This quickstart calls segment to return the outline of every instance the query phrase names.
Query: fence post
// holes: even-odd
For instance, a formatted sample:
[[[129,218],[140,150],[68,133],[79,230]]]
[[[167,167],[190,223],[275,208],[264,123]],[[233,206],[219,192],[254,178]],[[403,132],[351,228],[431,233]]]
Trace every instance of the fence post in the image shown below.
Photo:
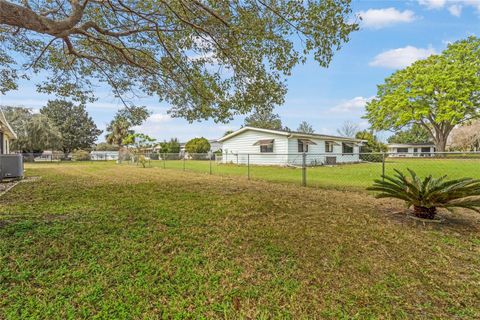
[[[302,186],[306,187],[307,183],[307,176],[306,159],[306,155],[305,151],[302,155]]]
[[[247,154],[247,177],[249,181],[250,179],[250,154]]]
[[[211,176],[212,172],[212,156],[209,154],[208,153],[209,159],[209,173]]]
[[[183,157],[183,171],[185,171],[185,157]]]
[[[166,167],[166,153],[164,153],[163,160],[163,166],[165,170]]]
[[[385,169],[385,152],[383,152],[382,155],[382,181],[384,181]]]

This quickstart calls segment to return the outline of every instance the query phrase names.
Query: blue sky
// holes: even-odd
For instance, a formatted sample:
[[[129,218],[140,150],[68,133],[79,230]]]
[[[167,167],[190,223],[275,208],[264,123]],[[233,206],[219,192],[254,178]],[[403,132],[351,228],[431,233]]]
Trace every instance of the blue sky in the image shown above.
[[[297,66],[288,80],[288,92],[284,104],[275,110],[281,117],[284,125],[296,130],[299,123],[304,120],[308,121],[318,133],[335,134],[336,130],[346,121],[357,123],[362,129],[369,126],[362,118],[364,103],[376,94],[376,86],[394,71],[431,54],[441,52],[449,42],[465,38],[471,35],[480,35],[480,0],[431,0],[387,1],[353,0],[353,11],[363,17],[360,30],[351,35],[351,39],[335,56],[329,68],[321,68],[311,59],[306,64]],[[239,117],[228,124],[218,124],[208,121],[189,123],[182,119],[172,119],[167,114],[168,104],[158,102],[156,98],[145,98],[137,100],[138,105],[146,105],[154,113],[142,127],[136,129],[160,140],[176,137],[183,141],[195,137],[220,138],[227,129],[237,129],[243,122],[244,117]],[[0,97],[0,105],[21,105],[37,109],[44,105],[50,97],[36,92],[34,82],[21,82],[19,90]],[[97,92],[98,101],[87,105],[87,109],[101,130],[105,127],[121,104],[113,98],[112,94],[106,89]]]

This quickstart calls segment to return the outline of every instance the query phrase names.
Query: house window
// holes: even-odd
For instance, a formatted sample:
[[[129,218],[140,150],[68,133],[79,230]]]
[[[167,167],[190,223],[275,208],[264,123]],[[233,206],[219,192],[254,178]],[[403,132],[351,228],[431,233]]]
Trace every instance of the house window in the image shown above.
[[[263,145],[260,145],[260,152],[263,153],[273,153],[273,143],[269,144]]]
[[[308,143],[306,143],[303,141],[299,139],[298,141],[297,139],[298,143],[298,152],[301,153],[308,152]]]
[[[422,147],[421,150],[422,153],[429,153],[430,151],[430,147]]]
[[[334,143],[330,141],[326,141],[325,144],[325,152],[330,153],[334,152],[333,151],[333,149]]]
[[[408,153],[408,148],[397,148],[397,153]]]
[[[342,143],[342,153],[347,154],[353,154],[354,148],[353,149],[353,144],[351,143],[344,143],[346,142]]]

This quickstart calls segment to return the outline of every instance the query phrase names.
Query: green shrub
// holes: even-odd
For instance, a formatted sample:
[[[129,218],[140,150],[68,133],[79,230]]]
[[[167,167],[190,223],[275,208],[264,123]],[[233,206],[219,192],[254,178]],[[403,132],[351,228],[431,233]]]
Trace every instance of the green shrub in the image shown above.
[[[450,211],[453,208],[466,208],[480,213],[480,179],[465,178],[452,180],[446,180],[447,175],[439,178],[434,178],[430,175],[423,179],[419,178],[413,170],[407,169],[409,172],[409,176],[404,175],[403,173],[395,169],[396,174],[392,177],[387,176],[383,176],[384,180],[377,179],[372,187],[366,189],[379,192],[375,198],[396,198],[405,201],[408,208],[413,207],[415,215],[422,218],[433,219],[437,211],[437,208],[445,208]]]
[[[151,153],[149,156],[151,160],[159,160],[159,154],[157,153]]]
[[[191,155],[197,153],[207,153],[209,152],[211,148],[210,144],[207,139],[203,138],[195,138],[187,142],[185,146],[185,150]]]
[[[90,154],[88,151],[82,150],[75,150],[72,155],[72,159],[75,161],[86,161],[90,160]]]

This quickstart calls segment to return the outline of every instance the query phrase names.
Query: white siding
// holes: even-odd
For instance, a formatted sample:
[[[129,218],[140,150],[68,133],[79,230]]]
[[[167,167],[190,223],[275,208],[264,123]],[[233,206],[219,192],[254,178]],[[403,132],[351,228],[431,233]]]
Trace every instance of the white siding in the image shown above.
[[[223,152],[222,163],[247,164],[247,154],[250,154],[250,164],[265,165],[287,165],[288,141],[286,136],[250,130],[247,130],[223,142],[222,148]],[[260,146],[256,146],[254,145],[258,140],[274,139],[273,149],[273,153],[260,153]]]
[[[316,139],[318,138],[307,138],[317,145],[309,145],[308,151],[306,157],[307,165],[321,165],[326,163],[326,157],[335,157],[337,163],[346,163],[359,162],[359,146],[354,146],[353,154],[342,154],[342,141]],[[302,165],[302,154],[298,152],[298,138],[289,138],[289,157],[288,162],[292,165]],[[325,145],[326,141],[334,142],[333,151],[332,153],[326,153]]]
[[[388,152],[392,154],[389,155],[395,157],[428,157],[433,155],[429,154],[435,152],[435,148],[432,146],[423,146],[425,148],[429,147],[429,152],[422,152],[422,146],[414,146],[409,147],[405,146],[405,147],[389,147]],[[408,153],[402,153],[404,152],[399,153],[398,150],[399,148],[401,149],[406,148],[408,149]],[[417,149],[416,153],[415,149]]]
[[[222,163],[245,164],[249,163],[255,165],[290,165],[301,166],[303,161],[301,152],[298,152],[298,139],[303,139],[296,137],[288,138],[287,136],[279,134],[250,130],[246,130],[223,142],[223,152]],[[351,163],[360,162],[359,153],[359,146],[354,145],[353,154],[342,154],[342,140],[309,137],[304,139],[308,139],[315,143],[309,145],[306,161],[308,166],[326,164],[326,158],[329,157],[335,158],[335,163]],[[273,153],[260,153],[260,146],[254,145],[258,140],[274,139]],[[325,145],[326,141],[334,142],[332,153],[325,153]]]

